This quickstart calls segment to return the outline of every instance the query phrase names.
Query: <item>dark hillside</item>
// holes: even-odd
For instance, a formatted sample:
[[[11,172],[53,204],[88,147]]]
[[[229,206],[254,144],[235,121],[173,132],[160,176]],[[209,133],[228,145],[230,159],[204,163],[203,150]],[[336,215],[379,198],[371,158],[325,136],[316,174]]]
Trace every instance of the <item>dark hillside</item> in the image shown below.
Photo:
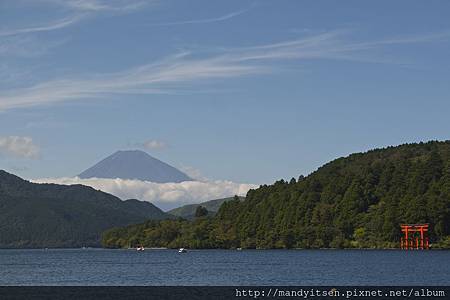
[[[134,200],[123,201],[116,197],[89,187],[78,185],[69,186],[52,184],[39,184],[31,183],[4,171],[0,170],[0,248],[10,248],[63,247],[100,246],[100,232],[112,227],[121,226],[142,222],[149,219],[154,219],[158,220],[170,217],[151,203]]]

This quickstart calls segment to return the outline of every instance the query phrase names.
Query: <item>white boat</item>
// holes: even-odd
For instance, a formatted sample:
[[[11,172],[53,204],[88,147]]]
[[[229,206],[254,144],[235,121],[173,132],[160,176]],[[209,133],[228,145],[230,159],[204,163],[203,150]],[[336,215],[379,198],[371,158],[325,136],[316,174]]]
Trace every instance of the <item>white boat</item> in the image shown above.
[[[184,248],[180,248],[178,251],[178,253],[185,253],[188,251]]]
[[[142,246],[138,247],[135,249],[138,251],[143,251],[146,249]]]

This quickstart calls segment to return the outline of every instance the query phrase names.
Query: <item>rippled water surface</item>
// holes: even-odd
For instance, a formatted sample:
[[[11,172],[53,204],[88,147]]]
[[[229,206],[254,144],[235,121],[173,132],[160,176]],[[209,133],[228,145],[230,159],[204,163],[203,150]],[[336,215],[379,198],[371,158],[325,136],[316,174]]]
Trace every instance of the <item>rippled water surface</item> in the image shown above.
[[[223,250],[193,250],[180,254],[175,250],[153,250],[139,251],[131,250],[79,249],[62,249],[60,250],[0,250],[0,285],[450,285],[450,251],[439,251],[353,250],[245,250],[241,251]]]

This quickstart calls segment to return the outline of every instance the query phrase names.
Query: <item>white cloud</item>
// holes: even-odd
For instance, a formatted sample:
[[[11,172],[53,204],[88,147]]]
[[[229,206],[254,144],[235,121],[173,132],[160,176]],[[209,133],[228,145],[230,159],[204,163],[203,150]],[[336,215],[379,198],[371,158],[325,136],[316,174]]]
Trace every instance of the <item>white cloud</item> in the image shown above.
[[[274,63],[296,60],[304,60],[325,59],[383,63],[398,63],[391,60],[381,59],[374,55],[372,51],[387,45],[426,42],[448,38],[450,34],[437,34],[419,37],[399,38],[365,42],[352,42],[345,39],[347,32],[343,31],[332,31],[299,39],[251,47],[218,49],[204,53],[196,53],[184,52],[153,63],[138,66],[114,73],[106,73],[51,80],[25,88],[17,88],[0,92],[0,110],[48,104],[66,101],[72,101],[89,98],[97,98],[120,94],[145,94],[170,93],[185,87],[187,83],[202,82],[214,79],[220,79],[272,72]]]
[[[16,28],[2,28],[0,31],[0,56],[22,56],[29,57],[42,55],[50,48],[61,45],[64,41],[51,42],[49,41],[40,41],[33,37],[33,34],[41,32],[48,32],[62,29],[77,24],[86,19],[94,17],[103,12],[111,15],[115,15],[132,11],[144,6],[153,1],[113,0],[108,1],[92,0],[40,0],[40,2],[45,2],[53,5],[49,9],[49,15],[52,15],[54,6],[65,8],[65,12],[66,16],[55,16],[40,24],[27,24],[22,27]]]
[[[57,47],[68,41],[65,39],[57,41],[50,41],[43,43],[31,36],[24,36],[16,35],[14,36],[9,36],[1,37],[0,42],[0,56],[8,57],[24,57],[29,58],[43,55],[49,52],[50,49]],[[4,73],[2,69],[0,72]],[[9,74],[10,72],[4,72]]]
[[[14,29],[4,30],[0,31],[0,37],[30,33],[46,31],[50,31],[63,28],[73,24],[81,20],[84,15],[75,15],[73,16],[67,17],[59,20],[53,21],[51,23],[29,27]]]
[[[142,0],[138,1],[134,0],[45,0],[67,8],[80,11],[91,11],[95,12],[104,11],[128,11],[137,9],[147,4],[156,1],[152,0]]]
[[[209,181],[209,179],[203,175],[201,171],[200,170],[190,166],[181,166],[180,169],[183,173],[187,174],[189,177],[194,179],[198,181],[205,182]]]
[[[167,147],[167,145],[164,141],[156,140],[148,140],[139,145],[148,150],[159,150],[163,149]]]
[[[75,24],[81,21],[87,17],[92,16],[100,12],[111,12],[115,14],[122,12],[127,12],[135,10],[153,1],[135,1],[129,0],[125,1],[115,0],[106,1],[92,0],[41,0],[44,2],[55,4],[55,5],[64,7],[69,10],[70,15],[59,19],[47,21],[47,23],[34,25],[20,28],[0,30],[0,37],[15,35],[26,34],[58,30]]]
[[[207,182],[189,181],[178,183],[156,183],[145,181],[133,180],[93,178],[87,179],[81,179],[77,177],[68,178],[47,178],[32,180],[37,183],[51,183],[71,185],[72,184],[80,184],[92,187],[114,195],[124,200],[133,198],[151,202],[159,207],[163,209],[169,209],[186,204],[199,203],[204,201],[237,195],[245,196],[248,190],[259,187],[253,184],[237,183],[229,181],[211,181]]]
[[[201,24],[219,22],[228,20],[238,16],[248,11],[249,10],[239,10],[219,17],[213,18],[202,19],[192,20],[178,21],[161,23],[149,24],[152,26],[169,26],[178,25],[197,24]]]
[[[0,110],[60,102],[65,101],[101,97],[113,94],[152,94],[170,91],[169,85],[177,83],[189,82],[194,80],[231,77],[256,72],[256,67],[240,65],[229,61],[223,58],[195,59],[183,59],[183,55],[177,55],[157,63],[144,65],[129,69],[121,72],[105,74],[99,74],[77,79],[63,79],[44,82],[28,88],[11,90],[0,95]]]
[[[31,137],[9,136],[7,137],[0,137],[0,150],[3,154],[10,155],[21,158],[38,158],[39,156],[40,148],[34,144]]]

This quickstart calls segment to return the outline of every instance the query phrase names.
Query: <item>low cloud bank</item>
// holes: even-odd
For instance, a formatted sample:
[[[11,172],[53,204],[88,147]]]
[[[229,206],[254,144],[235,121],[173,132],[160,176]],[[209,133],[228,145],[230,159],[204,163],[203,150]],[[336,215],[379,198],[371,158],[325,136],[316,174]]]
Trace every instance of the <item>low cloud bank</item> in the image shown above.
[[[113,179],[95,178],[83,179],[76,177],[64,177],[62,178],[46,178],[31,180],[36,183],[50,183],[70,185],[75,184],[80,184],[92,187],[114,195],[124,200],[133,198],[151,202],[160,208],[166,210],[187,204],[199,203],[205,201],[237,195],[245,196],[249,189],[253,189],[259,186],[254,184],[237,183],[222,180],[202,182],[198,181],[187,181],[179,183],[157,183],[146,181],[135,180]]]

